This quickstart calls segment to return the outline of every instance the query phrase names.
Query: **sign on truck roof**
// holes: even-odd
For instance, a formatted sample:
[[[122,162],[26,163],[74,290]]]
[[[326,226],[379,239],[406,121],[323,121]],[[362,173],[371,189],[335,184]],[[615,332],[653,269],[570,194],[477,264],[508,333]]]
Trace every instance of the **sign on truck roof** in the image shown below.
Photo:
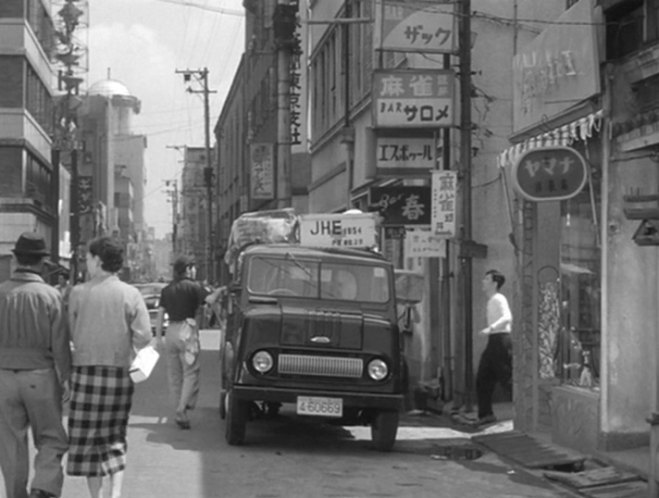
[[[376,233],[376,218],[374,213],[344,213],[342,214],[306,214],[300,216],[299,231],[299,237],[300,245],[314,247],[357,248],[365,248],[377,246]]]

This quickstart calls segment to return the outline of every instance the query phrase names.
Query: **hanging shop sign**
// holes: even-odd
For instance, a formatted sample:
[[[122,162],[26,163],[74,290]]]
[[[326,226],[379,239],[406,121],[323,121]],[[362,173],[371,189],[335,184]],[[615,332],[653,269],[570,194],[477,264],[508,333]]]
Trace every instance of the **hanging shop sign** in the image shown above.
[[[386,171],[393,168],[398,169],[424,169],[429,170],[433,168],[435,163],[434,142],[433,137],[422,138],[414,137],[390,137],[378,136],[376,139],[376,154],[375,163],[376,167]]]
[[[293,35],[289,69],[290,71],[290,86],[289,90],[290,108],[290,134],[291,154],[307,153],[306,113],[304,111],[304,99],[307,92],[307,74],[304,60],[302,56],[303,52],[301,47],[307,46],[307,30],[302,28],[303,23],[296,23]],[[299,14],[305,18],[307,14],[306,9],[299,9]]]
[[[567,147],[544,147],[530,150],[521,155],[513,167],[512,176],[515,189],[523,197],[531,201],[558,201],[568,199],[578,194],[583,188],[587,180],[588,175],[587,164],[584,158],[574,149]]]
[[[383,220],[382,225],[387,226],[416,225],[429,225],[431,218],[431,194],[430,187],[418,186],[397,186],[393,187],[374,187],[369,190],[369,208],[378,211]]]
[[[591,0],[580,0],[567,10],[554,22],[523,48],[513,59],[513,129],[514,133],[530,128],[551,119],[580,101],[600,93],[599,59],[597,51],[596,22],[595,22]]]
[[[457,52],[457,16],[455,10],[457,3],[453,0],[436,0],[431,3],[426,0],[421,1],[381,0],[376,0],[375,11],[374,38],[374,47],[384,50],[410,52],[453,53]]]
[[[418,257],[422,258],[437,257],[446,257],[446,239],[438,235],[433,234],[429,226],[424,227],[415,227],[407,230],[405,238],[405,257]]]
[[[376,213],[360,213],[358,214],[308,214],[300,216],[299,232],[301,245],[313,247],[341,247],[345,248],[372,247],[376,245]]]
[[[432,194],[431,227],[432,233],[443,238],[451,238],[455,236],[456,230],[457,175],[456,171],[441,170],[432,171],[431,196]]]
[[[436,128],[452,126],[454,122],[454,100],[455,74],[449,70],[413,69],[415,70],[390,70],[374,71],[373,76],[372,94],[374,98],[373,113],[373,120],[376,128]]]
[[[250,146],[250,161],[251,165],[250,184],[250,189],[251,199],[274,199],[275,195],[274,172],[274,148],[272,143],[252,143]]]

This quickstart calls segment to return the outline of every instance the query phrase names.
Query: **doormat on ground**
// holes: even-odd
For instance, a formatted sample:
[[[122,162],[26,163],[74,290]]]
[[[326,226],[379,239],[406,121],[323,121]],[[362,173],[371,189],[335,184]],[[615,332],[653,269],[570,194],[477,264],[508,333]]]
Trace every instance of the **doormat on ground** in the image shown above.
[[[476,436],[472,437],[473,441],[486,447],[492,451],[525,467],[533,469],[569,467],[573,466],[582,467],[586,457],[578,453],[542,442],[524,433],[517,431]]]
[[[640,478],[635,474],[608,466],[574,473],[549,471],[543,472],[544,477],[564,483],[576,488],[581,489],[607,484],[615,484],[638,480]]]

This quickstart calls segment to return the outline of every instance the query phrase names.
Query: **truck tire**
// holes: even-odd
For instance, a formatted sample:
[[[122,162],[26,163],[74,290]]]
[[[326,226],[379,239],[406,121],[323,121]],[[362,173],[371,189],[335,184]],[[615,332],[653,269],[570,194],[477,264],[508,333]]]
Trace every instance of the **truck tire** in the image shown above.
[[[378,411],[371,423],[371,435],[374,448],[379,451],[386,452],[391,451],[395,442],[399,420],[399,415],[398,411]]]
[[[228,390],[226,399],[225,439],[229,445],[242,445],[245,439],[246,425],[249,407],[249,403],[245,401],[236,399],[233,390]]]
[[[221,419],[224,420],[226,419],[227,411],[226,406],[227,408],[227,392],[223,389],[221,387],[219,395],[219,414]]]

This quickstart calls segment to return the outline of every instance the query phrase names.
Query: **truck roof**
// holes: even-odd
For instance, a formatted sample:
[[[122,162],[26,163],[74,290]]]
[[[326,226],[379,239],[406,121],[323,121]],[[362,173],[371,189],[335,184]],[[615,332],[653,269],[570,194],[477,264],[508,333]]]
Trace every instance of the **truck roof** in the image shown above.
[[[333,255],[343,257],[348,257],[356,261],[361,260],[371,261],[375,260],[384,262],[388,262],[381,254],[371,251],[363,249],[339,248],[320,248],[301,246],[297,244],[283,243],[275,243],[271,244],[255,244],[247,246],[242,252],[243,254],[258,255],[268,255],[266,256],[280,255],[284,256],[291,253],[297,256],[310,257],[320,257],[329,255]]]

